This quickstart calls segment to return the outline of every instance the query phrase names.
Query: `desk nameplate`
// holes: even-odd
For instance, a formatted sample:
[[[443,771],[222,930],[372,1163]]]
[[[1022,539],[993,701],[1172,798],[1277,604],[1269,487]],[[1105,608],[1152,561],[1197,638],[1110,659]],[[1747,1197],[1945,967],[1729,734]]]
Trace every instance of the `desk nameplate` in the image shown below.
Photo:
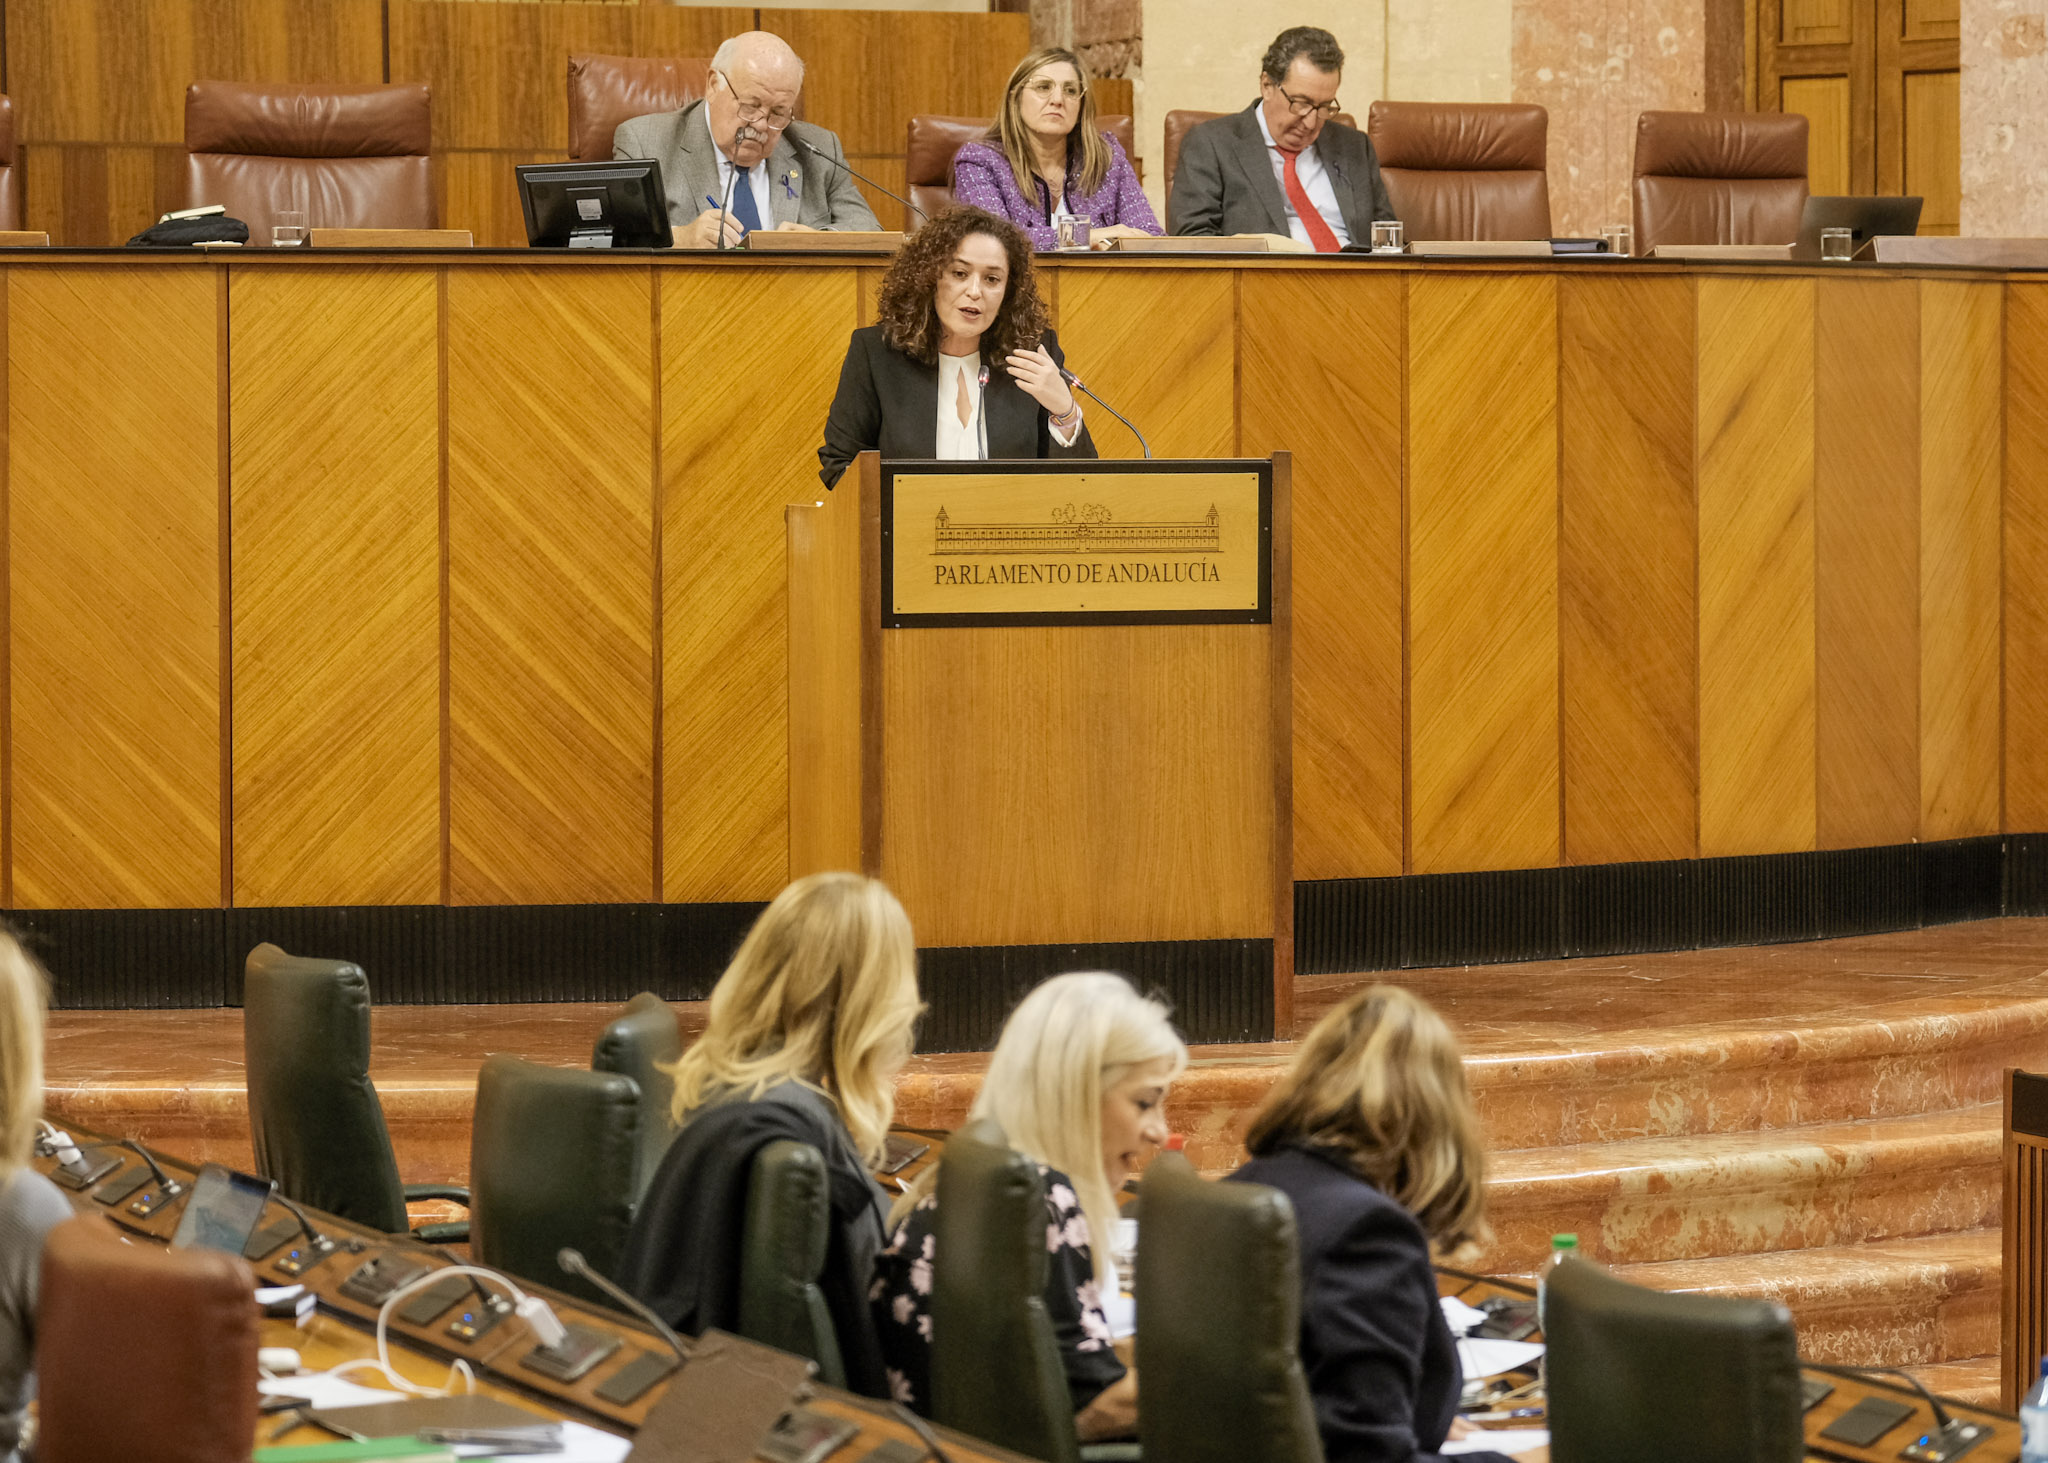
[[[1271,622],[1271,475],[1266,461],[1229,460],[1128,463],[884,463],[881,476],[882,623],[886,628],[1044,624],[1259,624]]]

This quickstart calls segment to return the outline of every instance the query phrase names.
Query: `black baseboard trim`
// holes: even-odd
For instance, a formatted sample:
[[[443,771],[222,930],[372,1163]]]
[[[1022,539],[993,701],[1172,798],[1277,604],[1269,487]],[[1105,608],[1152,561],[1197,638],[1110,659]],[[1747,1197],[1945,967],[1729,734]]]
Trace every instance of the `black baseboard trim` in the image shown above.
[[[1927,843],[1801,853],[1512,871],[1303,882],[1296,885],[1297,973],[1312,974],[1522,961],[1790,942],[1904,930],[2009,914],[2048,915],[2048,834],[2019,834]]]
[[[1209,940],[934,948],[919,951],[919,980],[928,1007],[917,1041],[920,1053],[991,1050],[1011,1009],[1035,986],[1052,975],[1068,971],[1107,970],[1123,973],[1143,992],[1159,996],[1172,1009],[1175,1025],[1189,1041],[1208,1043],[1269,1041],[1274,1033],[1272,975],[1273,945],[1271,940]]]

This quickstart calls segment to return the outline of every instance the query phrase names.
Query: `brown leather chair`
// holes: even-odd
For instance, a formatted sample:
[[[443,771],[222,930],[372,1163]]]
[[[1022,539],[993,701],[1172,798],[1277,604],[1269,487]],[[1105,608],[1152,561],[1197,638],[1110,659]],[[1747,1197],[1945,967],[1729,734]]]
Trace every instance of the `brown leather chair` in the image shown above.
[[[305,212],[310,227],[429,229],[438,224],[431,165],[431,104],[426,85],[348,86],[196,82],[186,93],[185,143],[188,153],[183,207],[224,204],[228,214],[249,224],[253,243],[268,243],[275,212],[288,209]]]
[[[1436,103],[1375,101],[1369,109],[1367,132],[1375,148],[1389,199],[1410,240],[1536,240],[1552,236],[1546,165],[1547,111],[1532,104]]]
[[[0,230],[14,231],[23,228],[21,187],[18,173],[12,98],[0,93]]]
[[[252,1300],[254,1273],[239,1255],[126,1243],[101,1215],[82,1215],[60,1224],[46,1236],[41,1266],[37,1351],[40,1463],[105,1463],[111,1459],[148,1458],[154,1463],[247,1463],[257,1423],[258,1311]]]
[[[1658,244],[1790,244],[1796,240],[1808,191],[1808,120],[1800,114],[1644,111],[1639,117],[1633,164],[1632,197],[1634,248],[1645,255]]]
[[[568,61],[569,160],[574,161],[603,161],[612,158],[614,134],[621,123],[635,117],[679,110],[706,96],[710,86],[710,61],[696,58],[648,58],[593,54],[571,56]]]
[[[955,204],[951,189],[953,158],[962,145],[985,139],[994,119],[914,114],[908,122],[906,156],[907,197],[926,214],[934,216]],[[1135,157],[1134,126],[1130,115],[1104,114],[1097,117],[1097,128],[1110,132],[1129,157]]]

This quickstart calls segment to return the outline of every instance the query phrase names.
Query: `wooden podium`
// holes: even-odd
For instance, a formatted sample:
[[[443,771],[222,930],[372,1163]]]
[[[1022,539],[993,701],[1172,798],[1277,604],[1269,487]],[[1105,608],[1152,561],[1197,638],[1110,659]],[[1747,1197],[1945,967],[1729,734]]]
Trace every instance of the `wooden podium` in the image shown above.
[[[847,867],[882,877],[902,899],[918,934],[927,1051],[988,1048],[1010,1006],[1039,979],[1066,969],[1117,969],[1170,999],[1182,1031],[1196,1041],[1256,1041],[1292,1033],[1291,719],[1288,459],[1128,462],[884,462],[865,453],[822,501],[787,508],[790,875]]]

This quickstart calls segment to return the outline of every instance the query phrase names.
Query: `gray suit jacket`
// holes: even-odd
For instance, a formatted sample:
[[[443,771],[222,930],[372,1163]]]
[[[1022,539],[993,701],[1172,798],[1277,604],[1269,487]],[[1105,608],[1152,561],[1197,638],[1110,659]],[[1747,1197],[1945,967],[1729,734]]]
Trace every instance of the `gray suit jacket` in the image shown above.
[[[822,160],[810,157],[790,140],[793,133],[818,152],[836,160],[844,157],[838,137],[826,129],[799,121],[790,123],[768,158],[771,214],[764,227],[792,221],[820,229],[876,230],[881,227],[848,173]],[[705,105],[701,100],[677,112],[641,116],[621,123],[614,136],[615,159],[654,159],[660,162],[672,226],[681,227],[707,210],[706,196],[720,197],[716,151],[705,116]]]
[[[1174,234],[1203,235],[1250,233],[1288,234],[1284,197],[1261,132],[1254,104],[1245,111],[1197,125],[1183,140],[1168,204],[1168,231]],[[1369,245],[1372,221],[1395,219],[1371,141],[1358,130],[1329,121],[1322,129],[1315,146],[1331,180],[1346,227],[1354,244]]]

